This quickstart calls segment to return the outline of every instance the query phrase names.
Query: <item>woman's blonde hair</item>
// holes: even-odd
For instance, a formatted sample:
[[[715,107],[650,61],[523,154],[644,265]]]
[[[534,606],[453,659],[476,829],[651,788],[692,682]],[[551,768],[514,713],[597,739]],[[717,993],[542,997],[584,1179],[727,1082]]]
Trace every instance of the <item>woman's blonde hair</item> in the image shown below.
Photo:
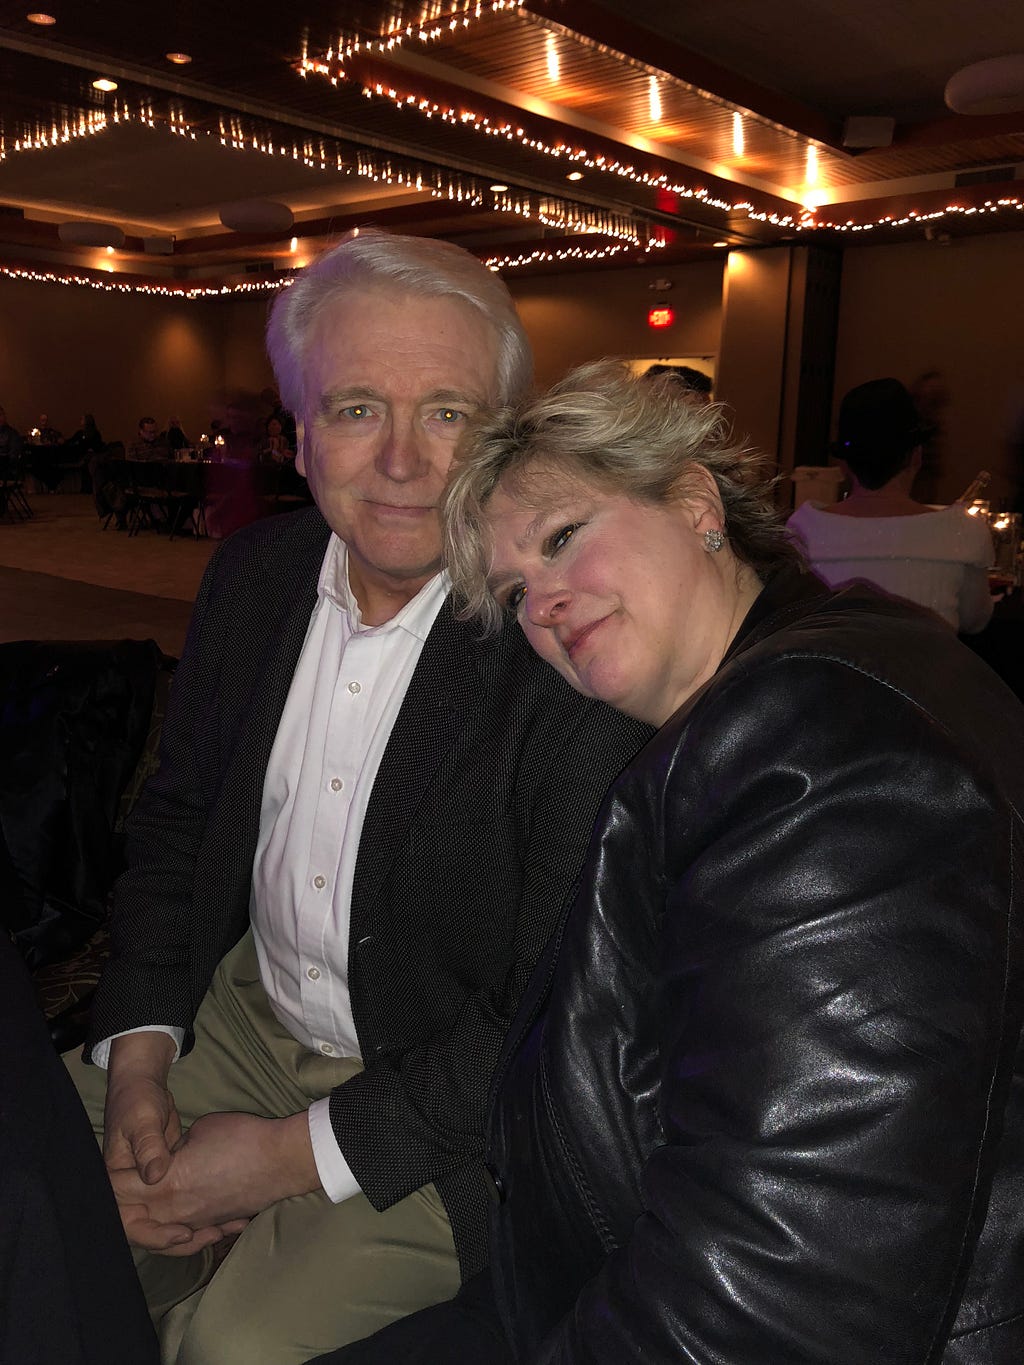
[[[772,503],[773,478],[765,474],[763,461],[735,441],[722,406],[697,402],[669,378],[634,376],[620,361],[606,360],[580,366],[540,397],[475,417],[459,447],[442,506],[445,534],[445,556],[463,619],[479,618],[490,630],[499,627],[503,611],[486,587],[493,549],[485,508],[499,484],[529,505],[544,507],[553,487],[579,481],[643,502],[662,504],[703,491],[709,474],[721,499],[726,533],[735,556],[762,576],[788,564],[802,564],[801,555],[786,533]]]

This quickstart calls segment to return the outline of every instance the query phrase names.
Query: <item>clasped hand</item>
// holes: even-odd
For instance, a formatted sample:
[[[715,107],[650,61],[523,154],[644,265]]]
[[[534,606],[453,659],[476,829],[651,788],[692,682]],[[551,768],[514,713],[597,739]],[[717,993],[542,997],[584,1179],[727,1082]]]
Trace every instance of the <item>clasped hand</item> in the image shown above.
[[[108,1089],[104,1156],[126,1235],[131,1244],[168,1255],[189,1255],[242,1231],[252,1217],[280,1199],[319,1188],[305,1112],[275,1120],[242,1113],[211,1113],[200,1118],[184,1133],[170,1092],[157,1077],[135,1075],[113,1083]]]

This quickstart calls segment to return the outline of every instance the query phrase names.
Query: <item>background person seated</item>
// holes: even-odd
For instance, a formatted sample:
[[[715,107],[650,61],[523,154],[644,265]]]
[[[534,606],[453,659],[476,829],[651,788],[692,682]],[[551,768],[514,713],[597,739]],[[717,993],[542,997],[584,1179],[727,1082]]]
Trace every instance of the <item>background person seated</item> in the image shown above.
[[[912,498],[910,490],[920,466],[925,430],[907,389],[898,380],[884,377],[850,389],[841,403],[838,426],[840,462],[852,485],[847,499],[827,505],[807,500],[792,514],[787,525],[799,539],[815,572],[832,587],[859,578],[930,609],[962,633],[982,631],[993,613],[986,573],[994,555],[988,528],[958,504],[936,510]]]
[[[105,443],[92,413],[87,412],[82,416],[80,426],[68,439],[67,446],[74,451],[87,455],[97,454],[105,450]]]
[[[4,409],[0,406],[0,458],[16,457],[22,452],[23,440],[19,432],[8,423]]]
[[[170,448],[163,434],[158,433],[156,419],[150,416],[146,416],[139,419],[137,440],[129,444],[126,455],[129,460],[167,460],[170,456]]]
[[[169,449],[172,453],[191,446],[191,442],[183,430],[179,418],[173,416],[168,418],[167,428],[162,434],[161,439],[165,441]]]
[[[295,458],[295,449],[290,445],[283,431],[281,422],[275,417],[269,417],[266,426],[266,434],[257,446],[257,459],[264,464],[280,464]]]
[[[37,427],[33,434],[34,444],[50,446],[59,444],[62,440],[62,433],[50,424],[49,416],[45,413],[40,415]]]
[[[710,376],[690,366],[657,363],[650,366],[645,372],[645,377],[667,376],[692,395],[695,401],[711,403],[713,385]]]

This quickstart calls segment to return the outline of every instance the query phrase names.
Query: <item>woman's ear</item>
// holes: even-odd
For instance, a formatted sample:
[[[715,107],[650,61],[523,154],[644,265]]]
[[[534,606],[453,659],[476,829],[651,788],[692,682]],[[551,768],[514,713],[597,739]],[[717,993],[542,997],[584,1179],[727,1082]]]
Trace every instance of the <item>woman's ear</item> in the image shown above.
[[[725,515],[718,486],[712,474],[702,466],[694,465],[687,472],[686,488],[680,499],[693,517],[693,529],[701,534],[710,529],[725,530]]]

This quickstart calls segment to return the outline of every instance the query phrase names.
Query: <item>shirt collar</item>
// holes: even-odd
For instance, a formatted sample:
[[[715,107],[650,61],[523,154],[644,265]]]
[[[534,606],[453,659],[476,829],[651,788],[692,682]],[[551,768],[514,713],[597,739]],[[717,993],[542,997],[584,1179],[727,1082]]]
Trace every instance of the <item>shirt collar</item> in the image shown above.
[[[402,629],[424,642],[450,589],[450,580],[446,570],[438,571],[395,616],[380,625],[366,627],[362,626],[360,610],[349,585],[347,566],[347,546],[333,531],[323,561],[318,586],[318,601],[325,601],[346,615],[352,632],[367,635],[381,635],[396,629]]]

